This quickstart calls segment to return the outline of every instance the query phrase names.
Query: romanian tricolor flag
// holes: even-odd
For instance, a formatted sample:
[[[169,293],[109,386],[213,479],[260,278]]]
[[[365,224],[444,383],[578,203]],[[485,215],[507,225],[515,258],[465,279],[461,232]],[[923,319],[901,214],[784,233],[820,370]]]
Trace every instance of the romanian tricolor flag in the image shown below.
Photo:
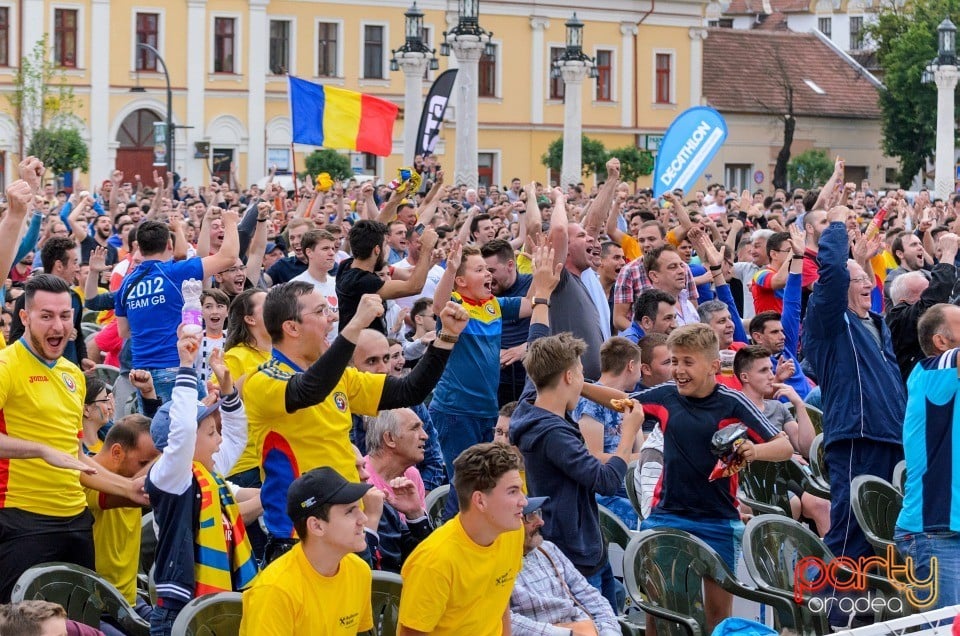
[[[380,156],[389,156],[392,152],[393,125],[398,115],[398,106],[390,102],[373,96],[334,87],[318,85],[289,75],[289,92],[293,130],[292,142],[334,149],[344,149],[365,152]]]

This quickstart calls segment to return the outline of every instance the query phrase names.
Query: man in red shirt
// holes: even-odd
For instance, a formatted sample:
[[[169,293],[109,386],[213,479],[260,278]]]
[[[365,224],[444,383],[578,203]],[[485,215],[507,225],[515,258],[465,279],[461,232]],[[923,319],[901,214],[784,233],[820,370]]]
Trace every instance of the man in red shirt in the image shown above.
[[[792,249],[790,243],[790,236],[788,232],[776,232],[767,239],[766,250],[769,263],[754,274],[752,290],[755,312],[772,311],[782,312],[783,302],[783,290],[786,284],[788,269],[784,264],[788,263]]]

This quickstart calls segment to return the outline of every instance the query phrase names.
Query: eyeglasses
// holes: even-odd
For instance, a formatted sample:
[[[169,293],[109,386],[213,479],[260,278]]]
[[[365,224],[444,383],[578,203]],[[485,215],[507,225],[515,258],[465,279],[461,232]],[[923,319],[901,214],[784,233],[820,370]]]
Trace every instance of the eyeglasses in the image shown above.
[[[308,315],[318,315],[329,316],[335,313],[334,309],[328,305],[324,305],[324,306],[314,311],[304,313]]]
[[[230,268],[222,271],[221,274],[225,274],[234,273],[240,271],[241,271],[245,268],[242,267],[232,267]]]
[[[534,511],[523,515],[523,519],[525,523],[531,523],[535,520],[543,520],[543,514],[542,509],[538,509]]]

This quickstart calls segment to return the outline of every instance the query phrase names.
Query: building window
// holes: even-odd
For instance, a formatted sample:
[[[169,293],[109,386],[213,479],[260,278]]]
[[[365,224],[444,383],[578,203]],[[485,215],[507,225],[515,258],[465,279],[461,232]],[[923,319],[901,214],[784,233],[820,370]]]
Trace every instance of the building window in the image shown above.
[[[725,177],[724,181],[727,187],[730,192],[736,192],[750,188],[752,167],[750,164],[725,164]]]
[[[372,25],[364,25],[364,51],[363,78],[368,79],[384,79],[384,67],[383,63],[384,43],[384,27]]]
[[[850,50],[859,50],[863,48],[864,40],[863,16],[850,17]]]
[[[9,7],[0,7],[0,65],[5,67],[10,65],[9,60],[9,39],[10,35],[9,14]]]
[[[317,76],[324,77],[337,77],[338,24],[334,23],[329,23],[321,22],[317,24],[318,36],[318,59]]]
[[[554,63],[562,57],[565,50],[563,47],[550,47],[550,71],[549,100],[563,100],[565,93],[565,85],[562,77],[554,77],[553,71],[554,67]]]
[[[159,50],[159,13],[136,13],[136,44],[146,44]],[[144,48],[137,47],[136,56],[136,71],[157,71],[157,60],[155,54]]]
[[[219,18],[215,18],[214,33],[214,72],[219,73],[235,73],[235,26],[236,20],[233,18]]]
[[[276,166],[278,174],[285,174],[290,172],[290,149],[285,147],[278,148],[267,148],[267,156],[266,169],[269,170],[271,166]]]
[[[226,183],[229,183],[230,175],[230,167],[234,160],[234,150],[229,148],[213,148],[212,168],[213,176],[218,177]]]
[[[496,97],[496,58],[499,47],[494,46],[494,55],[487,55],[485,51],[480,57],[478,69],[479,74],[478,85],[478,97]]]
[[[608,50],[598,50],[596,58],[597,75],[596,92],[596,101],[608,102],[613,100],[612,85],[613,78],[612,69],[612,64],[613,52]]]
[[[78,11],[71,9],[55,9],[54,42],[54,62],[58,67],[77,68],[77,51]]]
[[[818,30],[825,35],[828,39],[832,39],[832,17],[819,17],[818,20]]]
[[[664,53],[657,53],[655,63],[655,103],[660,104],[668,104],[672,103],[671,87],[672,78],[671,77],[672,55]]]
[[[494,183],[494,178],[495,158],[494,153],[478,153],[478,186],[488,188]]]
[[[378,170],[378,159],[377,155],[364,152],[362,155],[363,168],[364,174],[368,174],[375,175]]]
[[[421,36],[423,41],[427,47],[431,47],[432,37],[432,31],[431,27],[423,26],[421,32]],[[424,71],[423,81],[429,81],[431,77],[431,72],[428,64]]]
[[[289,69],[290,35],[290,21],[286,20],[270,20],[270,27],[269,54],[269,69],[272,74],[279,75],[285,74]]]

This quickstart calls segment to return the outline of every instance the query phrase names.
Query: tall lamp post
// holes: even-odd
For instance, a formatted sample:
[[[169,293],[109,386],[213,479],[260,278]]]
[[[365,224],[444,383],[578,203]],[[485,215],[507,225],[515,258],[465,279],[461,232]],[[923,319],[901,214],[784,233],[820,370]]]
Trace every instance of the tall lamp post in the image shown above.
[[[145,43],[138,43],[136,47],[145,49],[154,55],[162,68],[166,83],[166,134],[167,156],[167,172],[171,179],[174,171],[174,126],[172,116],[172,93],[169,74],[165,63],[158,50],[154,47]],[[144,88],[139,85],[130,90],[133,92],[146,92]]]
[[[924,71],[921,79],[923,83],[936,83],[938,93],[935,162],[935,196],[946,201],[955,189],[955,138],[954,93],[958,80],[956,37],[957,27],[946,17],[938,27],[938,55]]]
[[[423,41],[423,14],[415,2],[405,13],[405,42],[400,48],[391,51],[390,70],[395,72],[402,69],[405,80],[404,121],[404,165],[412,165],[419,144],[416,138],[422,107],[422,82],[426,69],[438,70],[439,62],[435,55],[435,51]]]
[[[444,32],[440,50],[441,55],[449,55],[451,48],[456,56],[459,67],[457,78],[456,124],[455,183],[476,189],[478,183],[478,141],[477,116],[479,59],[484,52],[489,56],[495,55],[495,48],[491,41],[492,33],[484,30],[478,23],[479,0],[458,0],[458,22],[451,31]]]
[[[583,24],[575,14],[566,23],[566,45],[563,55],[553,63],[551,74],[552,78],[562,78],[564,85],[564,111],[563,150],[560,188],[578,183],[582,176],[582,83],[587,76],[594,78],[598,76],[595,60],[583,53]]]

